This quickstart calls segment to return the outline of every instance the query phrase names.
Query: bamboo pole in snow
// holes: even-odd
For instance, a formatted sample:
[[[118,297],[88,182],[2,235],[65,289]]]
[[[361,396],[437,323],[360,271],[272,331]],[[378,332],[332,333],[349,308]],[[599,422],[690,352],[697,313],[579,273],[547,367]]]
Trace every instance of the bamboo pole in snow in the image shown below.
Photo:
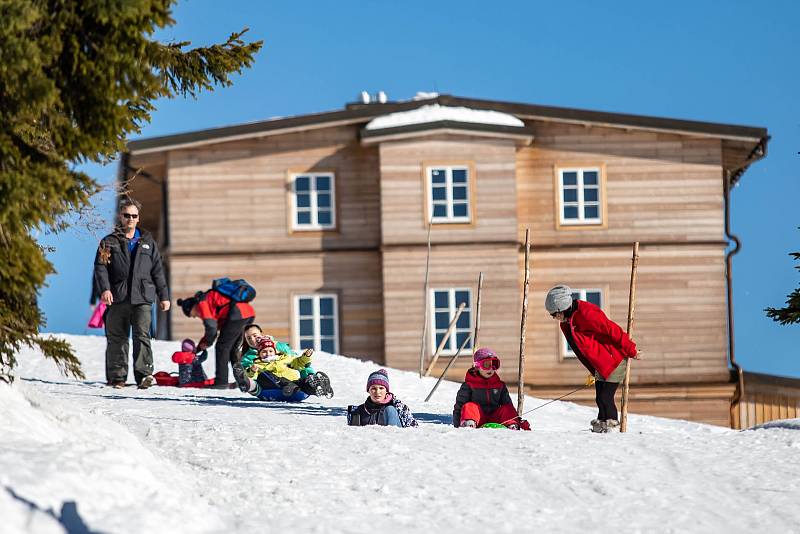
[[[446,332],[439,344],[428,367],[424,373],[425,377],[429,376],[436,363],[445,344],[454,330],[458,320],[466,305],[466,303],[461,302],[453,318],[450,323]]]
[[[474,348],[478,347],[479,332],[480,328],[481,308],[481,297],[483,281],[484,276],[480,271],[478,281],[477,297],[476,308],[476,317],[474,330],[473,334]]]
[[[637,241],[633,246],[632,264],[630,281],[628,309],[627,330],[628,336],[632,335],[634,322],[635,300],[636,278],[639,255],[639,242]],[[629,400],[629,388],[632,360],[631,358],[626,358],[626,370],[623,384],[620,428],[620,432],[627,432],[627,415]]]
[[[421,341],[419,361],[419,375],[421,379],[423,375],[425,348],[425,340],[427,336],[427,331],[429,319],[429,293],[428,288],[429,268],[431,249],[431,236],[432,220],[428,222],[427,243],[427,248],[426,265],[424,283],[424,318]]]
[[[520,332],[519,359],[518,382],[518,394],[517,411],[518,415],[523,414],[524,404],[524,375],[525,353],[526,333],[527,311],[530,273],[529,260],[530,252],[529,229],[526,229],[525,244],[525,264],[522,309]]]

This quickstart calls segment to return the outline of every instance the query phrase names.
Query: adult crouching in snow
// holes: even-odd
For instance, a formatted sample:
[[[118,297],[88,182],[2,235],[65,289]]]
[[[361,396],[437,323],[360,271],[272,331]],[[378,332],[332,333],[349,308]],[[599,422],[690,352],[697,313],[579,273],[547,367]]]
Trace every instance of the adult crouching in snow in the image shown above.
[[[240,363],[240,355],[237,343],[240,339],[245,328],[255,320],[255,312],[251,305],[245,302],[236,302],[213,289],[206,292],[198,292],[192,297],[176,301],[186,316],[201,319],[204,327],[204,334],[197,345],[197,351],[201,352],[216,341],[215,348],[215,379],[213,389],[228,389],[228,363],[232,367],[235,381],[240,390],[247,391],[248,383]]]
[[[558,285],[548,291],[545,301],[545,308],[552,317],[560,322],[560,328],[570,347],[578,359],[591,374],[587,381],[590,385],[594,380],[598,417],[591,422],[592,432],[610,432],[619,428],[618,411],[615,402],[615,394],[620,382],[624,379],[628,357],[638,359],[639,355],[636,345],[621,327],[609,319],[599,307],[589,302],[573,298],[571,289],[565,285]]]

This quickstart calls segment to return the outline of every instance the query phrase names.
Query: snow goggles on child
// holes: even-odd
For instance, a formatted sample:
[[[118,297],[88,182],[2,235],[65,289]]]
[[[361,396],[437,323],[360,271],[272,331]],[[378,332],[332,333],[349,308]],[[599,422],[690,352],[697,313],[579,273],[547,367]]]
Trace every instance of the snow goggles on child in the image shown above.
[[[499,358],[495,357],[488,357],[490,358],[485,358],[479,361],[474,363],[475,367],[485,370],[497,370],[500,366],[500,362]]]

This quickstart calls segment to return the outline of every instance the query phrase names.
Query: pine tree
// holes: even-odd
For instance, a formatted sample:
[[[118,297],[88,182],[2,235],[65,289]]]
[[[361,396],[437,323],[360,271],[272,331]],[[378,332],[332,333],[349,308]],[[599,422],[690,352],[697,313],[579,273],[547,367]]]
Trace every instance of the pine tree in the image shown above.
[[[37,346],[67,374],[83,378],[79,362],[68,343],[38,335],[46,320],[37,304],[37,295],[53,267],[31,233],[39,229],[64,230],[68,215],[87,207],[100,185],[75,167],[84,162],[108,162],[123,149],[127,138],[148,122],[156,100],[163,97],[194,96],[200,91],[232,84],[228,76],[250,66],[263,42],[244,43],[241,32],[233,34],[222,44],[188,50],[189,42],[163,44],[151,38],[154,31],[174,24],[170,10],[175,0],[146,0],[105,2],[93,0],[0,0],[0,189],[0,378],[10,382],[16,354],[23,345]]]
[[[787,296],[786,307],[782,308],[768,308],[765,310],[768,317],[783,325],[800,323],[800,286]],[[795,260],[800,261],[800,252],[789,253]],[[800,265],[794,267],[800,271]]]

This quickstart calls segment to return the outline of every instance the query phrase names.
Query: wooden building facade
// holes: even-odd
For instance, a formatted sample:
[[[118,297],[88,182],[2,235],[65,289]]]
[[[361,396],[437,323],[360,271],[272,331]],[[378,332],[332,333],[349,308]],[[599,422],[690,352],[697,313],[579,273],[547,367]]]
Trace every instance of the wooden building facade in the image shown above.
[[[143,203],[142,225],[155,233],[164,251],[174,298],[205,288],[218,276],[244,277],[257,287],[257,322],[279,338],[411,370],[417,369],[426,296],[423,290],[429,222],[431,241],[426,352],[430,358],[460,301],[467,307],[444,354],[452,354],[474,325],[477,273],[484,272],[480,342],[498,350],[506,370],[517,366],[525,228],[530,228],[532,245],[532,288],[529,311],[526,382],[532,395],[556,396],[582,383],[586,375],[541,303],[549,286],[568,283],[580,297],[598,303],[614,321],[625,324],[631,242],[641,242],[635,339],[644,355],[633,372],[632,411],[737,426],[732,404],[740,400],[738,370],[730,341],[729,274],[729,190],[751,163],[766,154],[766,129],[440,96],[403,102],[350,104],[343,110],[134,141],[123,156],[120,177]],[[176,312],[160,334],[173,338],[195,335],[199,326]],[[453,368],[449,377],[460,380],[472,359],[467,355]],[[589,392],[575,399],[591,403]]]

